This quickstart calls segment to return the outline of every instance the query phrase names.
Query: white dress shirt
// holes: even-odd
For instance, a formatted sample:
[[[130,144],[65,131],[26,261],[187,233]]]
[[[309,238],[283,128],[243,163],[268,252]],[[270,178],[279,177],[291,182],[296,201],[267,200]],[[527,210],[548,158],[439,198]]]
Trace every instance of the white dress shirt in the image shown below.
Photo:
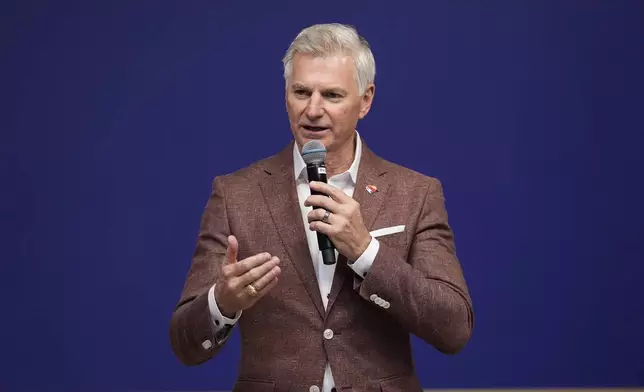
[[[335,271],[336,264],[324,265],[322,255],[318,247],[317,235],[315,231],[310,230],[307,216],[313,207],[305,207],[304,202],[311,194],[308,182],[308,177],[305,163],[299,152],[298,147],[294,143],[293,156],[295,185],[297,189],[298,199],[308,244],[316,275],[324,308],[326,309]],[[356,146],[353,163],[347,171],[327,179],[328,184],[343,190],[348,196],[352,197],[357,181],[358,168],[362,150],[362,145],[360,137],[356,130]],[[224,336],[220,339],[220,343],[226,340],[233,326],[241,315],[241,311],[237,313],[233,320],[222,315],[216,303],[214,296],[214,284],[209,291],[209,308],[216,334],[221,335],[224,326],[229,326]],[[373,262],[379,249],[379,242],[372,237],[370,244],[362,255],[354,262],[348,265],[362,278],[367,273]],[[328,362],[325,368],[322,392],[330,392],[334,385],[333,376]],[[339,255],[336,249],[336,260]],[[292,262],[302,262],[297,259]]]

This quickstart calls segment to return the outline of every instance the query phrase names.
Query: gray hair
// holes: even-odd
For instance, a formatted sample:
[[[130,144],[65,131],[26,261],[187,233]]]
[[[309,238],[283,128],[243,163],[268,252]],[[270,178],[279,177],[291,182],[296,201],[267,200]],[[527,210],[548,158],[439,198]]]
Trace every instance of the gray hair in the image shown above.
[[[337,23],[330,24],[319,24],[308,27],[300,32],[290,45],[282,61],[284,66],[284,78],[287,82],[292,72],[294,54],[300,53],[323,57],[340,54],[351,56],[354,60],[356,72],[356,81],[358,89],[360,95],[364,94],[368,85],[375,81],[375,60],[367,41],[359,35],[353,27]]]

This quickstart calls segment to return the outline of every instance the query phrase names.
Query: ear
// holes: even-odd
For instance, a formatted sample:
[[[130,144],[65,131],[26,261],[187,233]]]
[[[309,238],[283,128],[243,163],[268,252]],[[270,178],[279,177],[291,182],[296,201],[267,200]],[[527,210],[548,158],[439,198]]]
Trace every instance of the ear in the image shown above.
[[[371,107],[375,93],[375,84],[370,84],[361,98],[360,108],[359,119],[363,119],[368,113]]]
[[[284,102],[287,113],[290,113],[289,108],[289,87],[287,83],[285,84],[284,93]]]

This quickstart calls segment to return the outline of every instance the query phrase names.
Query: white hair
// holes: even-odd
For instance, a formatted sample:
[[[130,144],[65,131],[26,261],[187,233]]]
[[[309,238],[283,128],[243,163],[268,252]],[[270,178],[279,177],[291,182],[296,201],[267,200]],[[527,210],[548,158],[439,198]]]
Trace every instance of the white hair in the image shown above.
[[[296,53],[308,54],[321,57],[337,55],[347,55],[353,58],[356,72],[355,76],[358,89],[360,95],[364,94],[368,85],[375,81],[375,60],[367,41],[359,35],[353,27],[337,23],[319,24],[308,27],[300,32],[290,45],[282,61],[284,66],[284,79],[288,82],[293,66],[293,58]]]

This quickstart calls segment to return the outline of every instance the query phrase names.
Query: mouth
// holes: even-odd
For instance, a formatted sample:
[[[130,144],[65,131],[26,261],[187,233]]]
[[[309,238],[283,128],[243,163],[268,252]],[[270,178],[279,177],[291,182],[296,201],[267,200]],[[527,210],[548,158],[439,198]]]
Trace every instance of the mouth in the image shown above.
[[[328,127],[315,126],[305,125],[300,126],[305,130],[311,132],[321,132],[325,131],[329,129]]]

